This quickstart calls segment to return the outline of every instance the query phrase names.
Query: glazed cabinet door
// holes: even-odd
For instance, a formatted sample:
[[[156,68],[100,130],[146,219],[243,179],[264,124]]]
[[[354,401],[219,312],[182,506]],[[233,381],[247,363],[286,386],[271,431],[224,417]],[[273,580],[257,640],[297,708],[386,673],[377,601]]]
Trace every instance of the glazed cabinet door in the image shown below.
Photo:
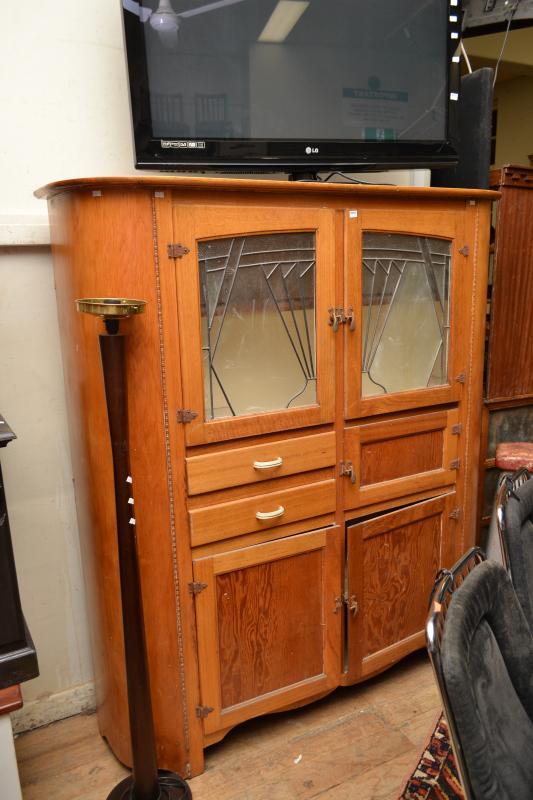
[[[332,527],[194,560],[194,580],[202,590],[195,595],[201,699],[204,710],[204,731],[207,739],[216,740],[227,729],[246,719],[309,699],[335,687],[339,683],[341,626],[340,601],[340,528]]]
[[[187,444],[199,444],[331,422],[334,414],[334,334],[329,324],[328,309],[335,306],[334,225],[332,210],[241,206],[179,206],[174,209],[175,236],[187,251],[176,262],[177,295],[183,374],[183,405],[197,415],[186,426]]]
[[[461,372],[464,368],[462,348],[465,337],[458,334],[464,329],[463,308],[466,308],[467,276],[464,267],[467,249],[462,250],[464,222],[454,209],[430,212],[415,207],[412,211],[350,211],[346,217],[345,303],[353,312],[353,323],[345,328],[345,362],[346,417],[351,418],[457,401],[461,395]]]
[[[349,677],[354,679],[366,677],[390,665],[426,643],[424,629],[429,595],[439,568],[452,565],[454,558],[454,534],[457,527],[457,513],[454,492],[381,515],[348,527],[347,534],[347,633]]]

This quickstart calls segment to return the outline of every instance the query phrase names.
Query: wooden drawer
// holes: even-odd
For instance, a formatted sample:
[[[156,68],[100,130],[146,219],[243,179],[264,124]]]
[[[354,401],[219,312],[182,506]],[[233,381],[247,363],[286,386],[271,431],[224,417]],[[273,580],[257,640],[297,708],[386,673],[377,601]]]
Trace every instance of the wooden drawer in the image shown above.
[[[457,460],[458,438],[461,432],[457,409],[452,409],[350,427],[345,430],[344,458],[353,466],[352,480],[344,481],[345,508],[353,508],[455,484],[460,464]]]
[[[230,449],[209,454],[193,456],[186,459],[188,490],[190,495],[194,495],[240,485],[248,484],[321,468],[333,465],[335,460],[335,433],[330,432],[295,438],[291,438],[247,447]]]
[[[334,510],[336,497],[335,480],[326,480],[251,497],[213,505],[205,508],[195,509],[189,512],[191,532],[191,546],[196,546],[248,533],[260,531],[273,527],[325,514]]]

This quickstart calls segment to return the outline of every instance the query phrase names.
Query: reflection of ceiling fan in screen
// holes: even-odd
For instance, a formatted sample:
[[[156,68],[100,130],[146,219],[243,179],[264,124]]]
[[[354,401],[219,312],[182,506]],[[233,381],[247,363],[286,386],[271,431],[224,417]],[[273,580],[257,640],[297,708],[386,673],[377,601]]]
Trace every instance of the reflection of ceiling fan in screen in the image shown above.
[[[170,49],[174,47],[177,41],[177,36],[180,25],[180,19],[190,17],[208,12],[244,1],[245,0],[217,0],[202,6],[177,13],[173,10],[170,0],[159,0],[158,8],[154,11],[149,8],[144,7],[134,0],[123,0],[123,8],[140,17],[141,22],[149,21],[150,26],[157,31],[164,46]]]
[[[463,0],[464,20],[464,34],[470,36],[493,32],[506,29],[511,19],[513,28],[522,27],[533,25],[533,0]]]

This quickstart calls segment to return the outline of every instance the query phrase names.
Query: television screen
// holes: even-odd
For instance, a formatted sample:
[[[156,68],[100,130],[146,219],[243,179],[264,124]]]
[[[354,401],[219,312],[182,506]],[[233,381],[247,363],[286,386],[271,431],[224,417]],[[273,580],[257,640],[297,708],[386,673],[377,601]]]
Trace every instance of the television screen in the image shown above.
[[[455,98],[450,81],[451,60],[459,42],[459,9],[445,0],[215,0],[149,0],[141,3],[123,0],[133,117],[138,166],[161,167],[265,165],[272,168],[305,164],[358,166],[448,163],[454,156],[450,127],[450,105]]]

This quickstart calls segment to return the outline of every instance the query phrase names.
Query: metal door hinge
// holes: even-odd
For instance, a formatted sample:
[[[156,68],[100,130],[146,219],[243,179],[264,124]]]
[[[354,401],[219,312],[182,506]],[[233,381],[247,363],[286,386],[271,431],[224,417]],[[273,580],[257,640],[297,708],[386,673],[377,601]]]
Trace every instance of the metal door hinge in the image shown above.
[[[168,257],[174,259],[181,258],[190,252],[190,249],[183,245],[179,243],[171,243],[167,245],[167,251]]]
[[[176,412],[177,421],[180,423],[187,423],[193,420],[198,416],[198,412],[188,409],[178,409]]]
[[[457,459],[455,459],[450,462],[449,469],[454,470],[460,469],[461,461],[458,457]]]
[[[198,594],[206,588],[208,584],[200,582],[189,582],[188,585],[188,589],[191,594]]]
[[[214,709],[212,707],[204,706],[196,706],[196,716],[201,719],[205,719],[208,715],[209,713],[213,712]]]
[[[462,432],[462,424],[456,424],[452,426],[452,434],[455,435],[460,435]]]
[[[469,256],[470,250],[469,251],[469,246],[465,244],[464,246],[459,249],[459,253],[464,256],[466,257]]]
[[[466,379],[465,373],[461,373],[456,376],[455,381],[459,383],[464,384]]]
[[[355,315],[353,307],[351,305],[346,309],[338,307],[328,309],[329,316],[329,320],[328,324],[333,327],[335,333],[342,324],[348,324],[350,332],[351,331],[355,330]]]
[[[352,461],[340,461],[339,465],[340,469],[339,473],[341,477],[349,477],[352,484],[356,484],[356,476]]]
[[[458,520],[461,516],[462,512],[462,508],[456,507],[450,513],[448,518]]]

